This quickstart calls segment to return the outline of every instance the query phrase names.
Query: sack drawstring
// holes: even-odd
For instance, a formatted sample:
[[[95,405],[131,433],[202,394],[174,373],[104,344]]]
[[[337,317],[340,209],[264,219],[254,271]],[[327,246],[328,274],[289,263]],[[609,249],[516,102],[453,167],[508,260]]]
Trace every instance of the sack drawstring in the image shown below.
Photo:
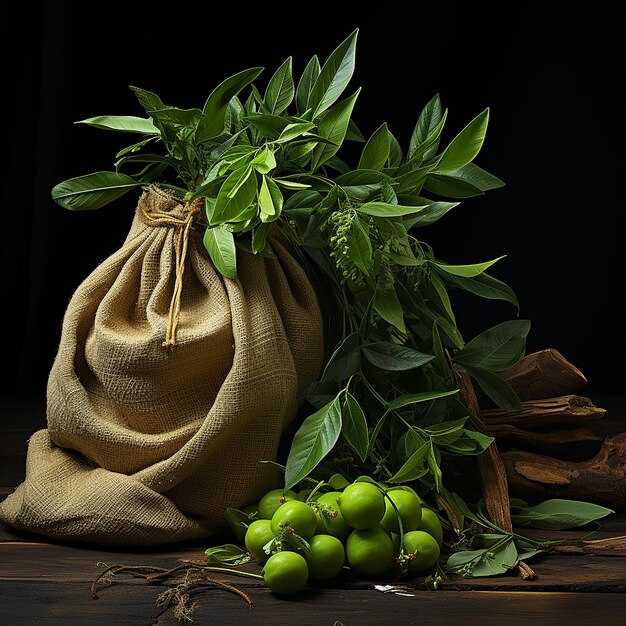
[[[171,298],[165,340],[161,343],[164,348],[172,348],[176,343],[176,337],[181,307],[181,300],[183,285],[183,279],[190,232],[192,228],[194,218],[200,209],[201,200],[197,200],[192,203],[184,205],[183,217],[179,217],[170,213],[156,210],[146,211],[143,205],[140,205],[143,216],[149,225],[173,226],[178,228],[175,250],[176,262],[176,276],[173,294]]]

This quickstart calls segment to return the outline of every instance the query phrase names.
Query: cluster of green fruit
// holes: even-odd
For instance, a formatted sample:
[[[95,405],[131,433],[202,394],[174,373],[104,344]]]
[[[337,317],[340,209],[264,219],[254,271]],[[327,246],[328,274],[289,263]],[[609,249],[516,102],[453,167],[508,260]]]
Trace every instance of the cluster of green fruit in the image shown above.
[[[248,515],[249,524],[232,525],[235,535],[258,561],[265,564],[262,572],[266,583],[273,592],[281,594],[293,593],[303,588],[308,580],[325,581],[337,577],[346,564],[359,575],[369,577],[380,576],[396,565],[410,576],[422,574],[433,568],[439,557],[443,533],[441,524],[436,514],[424,506],[415,492],[407,487],[385,488],[373,482],[359,480],[348,485],[341,491],[318,492],[306,489],[297,494],[292,491],[273,490],[265,494],[257,504],[247,506],[242,511]]]

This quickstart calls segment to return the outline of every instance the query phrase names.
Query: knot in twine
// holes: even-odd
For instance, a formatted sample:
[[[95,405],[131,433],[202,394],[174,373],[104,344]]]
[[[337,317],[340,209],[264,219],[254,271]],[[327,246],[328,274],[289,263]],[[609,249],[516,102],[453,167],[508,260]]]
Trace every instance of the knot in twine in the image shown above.
[[[146,223],[151,226],[159,226],[174,227],[178,229],[175,246],[176,268],[176,278],[169,310],[166,337],[161,346],[170,348],[176,345],[176,335],[180,314],[184,272],[190,232],[193,226],[193,222],[196,215],[201,209],[202,199],[197,199],[184,205],[182,216],[156,209],[148,210],[141,204],[141,211]]]

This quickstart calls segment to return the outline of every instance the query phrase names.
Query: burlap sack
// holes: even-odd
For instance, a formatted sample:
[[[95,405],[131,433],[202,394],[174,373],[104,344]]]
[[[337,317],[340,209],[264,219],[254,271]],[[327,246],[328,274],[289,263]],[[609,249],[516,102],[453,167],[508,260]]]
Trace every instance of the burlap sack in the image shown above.
[[[48,430],[39,430],[29,440],[25,482],[0,505],[0,517],[12,526],[56,538],[125,546],[159,544],[209,536],[225,525],[224,509],[251,503],[276,484],[276,471],[258,461],[274,459],[282,430],[295,416],[302,391],[319,375],[322,359],[322,322],[316,295],[305,273],[281,240],[271,240],[278,259],[274,260],[238,251],[238,279],[224,279],[215,269],[203,246],[201,234],[192,230],[188,210],[165,192],[152,188],[142,195],[129,235],[121,249],[106,260],[78,287],[65,314],[59,350],[50,374],[47,393]],[[164,338],[172,342],[172,320],[176,345],[164,348]]]

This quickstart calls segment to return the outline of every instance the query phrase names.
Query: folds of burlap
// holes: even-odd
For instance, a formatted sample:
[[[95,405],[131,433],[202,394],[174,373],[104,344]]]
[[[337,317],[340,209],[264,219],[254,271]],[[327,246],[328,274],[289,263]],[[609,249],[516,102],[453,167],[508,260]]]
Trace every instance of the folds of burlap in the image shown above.
[[[129,234],[121,249],[103,262],[77,289],[65,313],[59,350],[50,373],[47,394],[47,429],[35,432],[29,440],[25,480],[0,506],[0,518],[14,527],[54,538],[122,546],[162,544],[209,536],[225,525],[225,507],[243,507],[277,484],[275,469],[258,461],[274,459],[282,431],[294,417],[304,388],[319,375],[323,356],[321,316],[314,289],[284,241],[272,239],[276,260],[238,251],[238,278],[225,280],[214,267],[203,246],[201,233],[192,231],[188,239],[175,346],[163,348],[177,274],[177,245],[181,232],[178,226],[158,224],[145,217],[165,213],[184,218],[185,207],[164,191],[152,187],[143,193]]]

